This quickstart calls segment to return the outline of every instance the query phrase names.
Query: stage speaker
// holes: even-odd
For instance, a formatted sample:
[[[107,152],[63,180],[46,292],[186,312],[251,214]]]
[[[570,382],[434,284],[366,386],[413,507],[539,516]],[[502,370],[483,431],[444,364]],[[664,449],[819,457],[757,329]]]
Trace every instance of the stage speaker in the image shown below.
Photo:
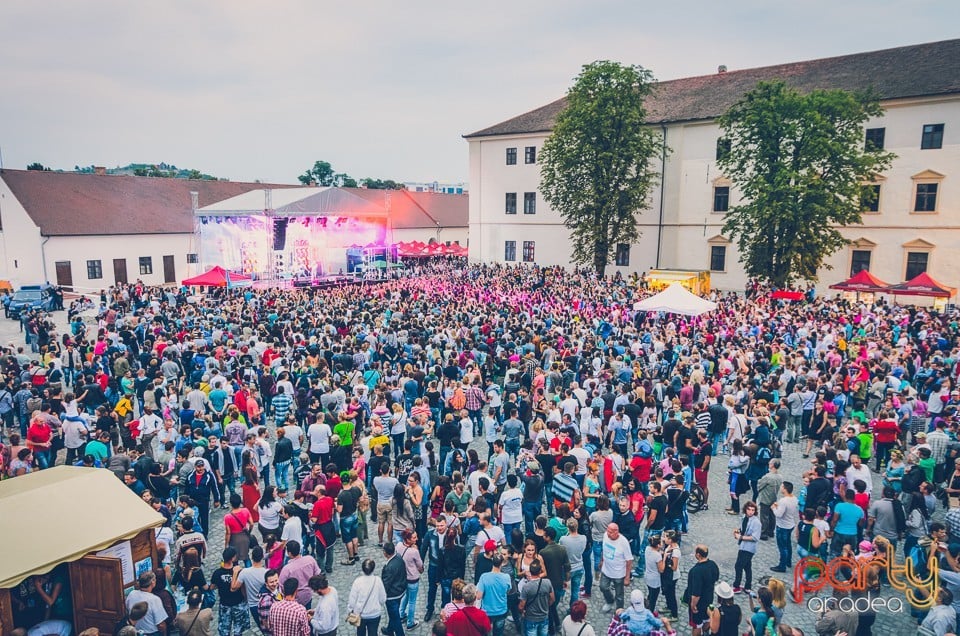
[[[276,251],[281,251],[285,250],[287,225],[288,225],[288,219],[284,218],[279,218],[274,220],[273,231],[274,235],[273,250]]]

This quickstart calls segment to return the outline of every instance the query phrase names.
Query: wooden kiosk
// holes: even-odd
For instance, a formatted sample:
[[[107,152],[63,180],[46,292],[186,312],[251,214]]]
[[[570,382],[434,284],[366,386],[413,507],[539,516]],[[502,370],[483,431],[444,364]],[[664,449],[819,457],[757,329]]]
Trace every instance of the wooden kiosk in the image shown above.
[[[140,572],[159,566],[154,529],[164,522],[163,517],[131,491],[110,470],[61,466],[0,482],[0,535],[5,543],[0,559],[0,634],[8,634],[14,627],[13,592],[30,577],[46,573],[64,563],[68,564],[69,588],[62,591],[72,598],[74,634],[93,626],[109,634],[125,614],[124,594],[133,587]]]

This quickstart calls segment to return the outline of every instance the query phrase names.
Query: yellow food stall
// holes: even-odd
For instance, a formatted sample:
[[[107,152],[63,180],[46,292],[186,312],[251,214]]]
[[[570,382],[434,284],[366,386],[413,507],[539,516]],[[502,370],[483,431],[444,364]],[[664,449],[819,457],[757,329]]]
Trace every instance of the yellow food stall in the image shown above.
[[[663,269],[651,269],[646,275],[646,284],[648,291],[659,292],[675,282],[679,283],[690,292],[697,295],[704,295],[710,293],[710,272],[705,270]]]

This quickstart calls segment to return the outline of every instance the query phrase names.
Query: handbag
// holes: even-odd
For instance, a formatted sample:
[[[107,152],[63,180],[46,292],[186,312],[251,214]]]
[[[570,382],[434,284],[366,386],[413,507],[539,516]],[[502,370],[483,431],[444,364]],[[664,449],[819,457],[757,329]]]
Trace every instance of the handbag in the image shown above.
[[[347,623],[355,627],[359,627],[361,623],[362,619],[361,615],[357,612],[348,612],[346,620]],[[361,609],[365,607],[374,589],[375,585],[372,585],[363,603],[357,609]]]

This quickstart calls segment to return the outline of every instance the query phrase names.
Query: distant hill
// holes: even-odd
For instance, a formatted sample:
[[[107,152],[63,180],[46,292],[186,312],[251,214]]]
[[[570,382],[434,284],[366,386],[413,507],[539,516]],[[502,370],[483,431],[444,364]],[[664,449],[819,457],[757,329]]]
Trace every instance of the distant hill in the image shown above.
[[[137,163],[132,163],[125,166],[105,169],[107,174],[116,175],[141,176],[171,178],[203,180],[223,180],[195,169],[179,168],[173,165],[161,162],[157,164]],[[95,166],[91,165],[86,167],[75,166],[73,171],[82,174],[94,174]]]

